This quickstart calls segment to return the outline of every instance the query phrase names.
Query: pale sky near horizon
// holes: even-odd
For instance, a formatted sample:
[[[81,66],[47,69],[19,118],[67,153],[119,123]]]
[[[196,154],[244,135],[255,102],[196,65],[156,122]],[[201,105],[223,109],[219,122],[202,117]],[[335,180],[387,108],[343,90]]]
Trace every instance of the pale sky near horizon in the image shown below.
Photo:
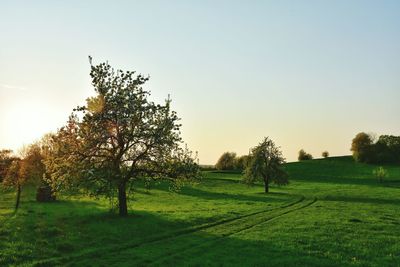
[[[269,136],[281,147],[288,161],[296,160],[298,151],[302,148],[318,158],[325,149],[332,155],[348,155],[352,137],[360,131],[400,135],[400,1],[314,1],[0,1],[0,148],[11,148],[15,150],[64,124],[73,108],[94,93],[90,84],[88,55],[93,56],[95,64],[106,60],[117,69],[132,70],[152,76],[145,88],[152,91],[152,99],[158,102],[171,95],[173,107],[182,119],[183,138],[192,150],[198,151],[201,164],[214,164],[222,152],[229,151],[245,154],[265,136]]]

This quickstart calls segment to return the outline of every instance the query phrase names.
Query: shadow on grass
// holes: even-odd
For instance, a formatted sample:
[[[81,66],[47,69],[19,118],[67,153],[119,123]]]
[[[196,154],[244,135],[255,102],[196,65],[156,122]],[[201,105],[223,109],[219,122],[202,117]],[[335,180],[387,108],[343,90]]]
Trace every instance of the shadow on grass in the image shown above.
[[[314,176],[312,175],[305,175],[301,177],[297,176],[292,180],[296,181],[306,182],[321,183],[325,183],[341,185],[356,185],[377,186],[383,186],[383,184],[378,183],[376,180],[372,179],[359,178],[345,177],[334,177],[326,175],[327,176],[321,175]]]
[[[196,233],[185,236],[179,237],[166,241],[161,241],[158,243],[144,244],[139,247],[131,248],[99,254],[93,257],[82,257],[78,259],[73,259],[73,266],[184,266],[351,266],[340,260],[331,259],[318,255],[310,255],[305,247],[298,246],[297,249],[279,246],[268,240],[245,240],[234,237],[221,237],[204,233]],[[65,262],[60,262],[61,265]]]
[[[321,199],[321,200],[330,201],[352,202],[357,203],[376,204],[385,204],[396,205],[400,205],[400,199],[385,199],[369,197],[349,196],[326,196],[326,197]]]
[[[279,242],[266,239],[261,239],[257,236],[237,235],[244,226],[233,222],[219,223],[216,228],[199,229],[197,224],[193,222],[170,220],[164,216],[154,213],[136,211],[126,218],[121,218],[116,215],[112,215],[101,205],[95,202],[87,201],[68,200],[54,203],[41,203],[27,202],[21,212],[27,215],[14,217],[12,222],[6,226],[7,231],[0,238],[0,266],[33,264],[35,266],[53,266],[57,265],[80,266],[146,266],[150,265],[167,266],[187,265],[200,266],[288,266],[296,265],[305,266],[344,266],[349,265],[344,254],[339,258],[325,258],[322,253],[310,255],[309,248],[306,243],[300,243],[293,247],[291,243],[296,242],[295,237]],[[253,222],[250,217],[244,221],[248,230]],[[204,194],[203,190],[189,190],[189,194]],[[225,196],[225,194],[210,194],[212,198]],[[272,193],[272,195],[281,195],[281,193]],[[322,252],[324,248],[317,248]]]
[[[64,200],[51,203],[39,203],[31,201],[24,202],[17,214],[0,226],[0,266],[23,265],[29,262],[34,262],[41,259],[62,257],[87,251],[100,249],[107,246],[111,247],[123,243],[140,243],[159,235],[190,227],[191,223],[162,220],[158,214],[135,211],[127,217],[123,218],[114,213],[110,213],[107,208],[95,202],[90,201]]]
[[[81,230],[90,230],[89,234],[85,240],[86,244],[79,243],[79,247],[83,250],[65,251],[56,255],[42,255],[39,261],[32,260],[27,262],[39,266],[67,265],[72,266],[147,266],[151,265],[162,266],[180,266],[184,265],[195,266],[285,266],[299,265],[306,266],[331,266],[336,265],[345,266],[346,264],[335,259],[327,259],[320,255],[310,255],[306,247],[287,247],[274,244],[271,240],[249,239],[242,239],[235,236],[244,227],[249,227],[248,223],[252,224],[252,220],[247,220],[246,225],[227,223],[219,224],[204,230],[197,229],[189,230],[196,224],[184,224],[166,220],[162,216],[158,216],[145,212],[140,212],[135,215],[124,218],[105,216],[92,217],[91,226],[84,226]],[[95,233],[92,228],[98,228]]]
[[[216,192],[208,191],[193,187],[185,187],[178,191],[177,194],[189,196],[203,199],[208,200],[228,200],[241,201],[262,202],[281,201],[281,199],[272,197],[275,196],[288,195],[288,194],[277,192],[272,192],[267,194],[263,193],[251,195],[237,194],[233,194],[221,192],[222,193]],[[169,190],[166,188],[161,186],[160,190]]]

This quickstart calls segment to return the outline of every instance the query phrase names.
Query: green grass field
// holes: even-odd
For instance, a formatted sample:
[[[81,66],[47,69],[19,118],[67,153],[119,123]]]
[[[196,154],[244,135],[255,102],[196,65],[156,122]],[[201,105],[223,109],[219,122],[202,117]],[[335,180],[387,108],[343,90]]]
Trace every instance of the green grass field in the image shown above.
[[[201,266],[400,266],[400,166],[385,166],[389,175],[382,184],[371,173],[376,166],[354,163],[350,157],[341,157],[285,164],[292,180],[290,185],[283,187],[272,186],[270,194],[264,194],[262,184],[249,187],[240,182],[241,174],[206,172],[203,181],[199,184],[184,188],[178,193],[169,192],[167,184],[157,184],[149,191],[139,184],[131,202],[129,218],[121,218],[109,212],[109,206],[106,200],[62,198],[56,203],[43,204],[35,202],[33,190],[26,189],[23,193],[23,201],[17,214],[13,214],[14,194],[6,191],[0,194],[0,266],[14,265],[37,266],[174,266],[178,265]]]

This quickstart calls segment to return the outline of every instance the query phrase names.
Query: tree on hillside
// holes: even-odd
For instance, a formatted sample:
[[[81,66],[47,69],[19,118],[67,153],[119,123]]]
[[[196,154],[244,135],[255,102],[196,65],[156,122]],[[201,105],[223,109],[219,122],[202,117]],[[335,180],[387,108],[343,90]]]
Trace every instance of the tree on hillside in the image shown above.
[[[269,184],[273,182],[279,185],[284,185],[288,184],[288,176],[286,172],[282,169],[282,165],[285,161],[279,147],[276,146],[272,140],[266,137],[260,144],[253,148],[252,148],[249,156],[250,160],[245,170],[244,178],[244,182],[248,184],[253,184],[259,180],[264,181],[265,191],[267,194],[269,191]]]
[[[298,159],[299,161],[308,160],[312,160],[313,158],[313,156],[311,154],[307,153],[302,149],[299,152]]]
[[[353,153],[353,157],[356,161],[363,162],[373,162],[374,153],[373,148],[373,142],[372,138],[369,134],[362,132],[358,133],[352,141],[351,150]]]
[[[221,170],[233,170],[235,167],[236,153],[232,152],[224,152],[218,160],[215,166],[216,169]]]
[[[375,163],[400,163],[400,136],[386,135],[381,135],[374,146],[375,146],[374,152],[376,153],[376,158]]]
[[[323,151],[322,153],[322,157],[326,158],[329,157],[329,152],[327,151]]]
[[[103,195],[112,198],[117,195],[119,212],[119,216],[126,216],[128,212],[127,207],[127,190],[133,188],[133,181],[144,178],[149,179],[166,179],[172,181],[174,186],[180,186],[183,182],[191,180],[200,176],[199,166],[189,150],[181,147],[180,127],[178,115],[170,108],[171,101],[169,97],[164,104],[156,104],[148,99],[150,92],[143,89],[142,85],[150,79],[130,71],[115,70],[107,63],[102,63],[98,65],[92,65],[90,74],[96,95],[87,99],[85,106],[79,107],[72,113],[66,126],[62,127],[53,139],[53,154],[45,161],[50,173],[49,183],[55,191],[79,189],[96,196]]]

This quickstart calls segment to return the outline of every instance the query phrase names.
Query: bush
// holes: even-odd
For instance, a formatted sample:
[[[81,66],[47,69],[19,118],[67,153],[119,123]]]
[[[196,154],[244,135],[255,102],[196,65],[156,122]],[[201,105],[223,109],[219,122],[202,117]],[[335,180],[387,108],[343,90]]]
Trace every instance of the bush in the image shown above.
[[[298,160],[301,161],[305,160],[309,160],[313,159],[313,156],[311,154],[307,153],[302,149],[299,151]]]
[[[329,152],[328,151],[324,151],[323,153],[322,151],[322,157],[326,158],[329,157]]]
[[[387,177],[387,169],[386,171],[383,167],[379,167],[375,169],[374,168],[373,173],[375,176],[379,181],[379,182],[383,182],[384,178]]]

